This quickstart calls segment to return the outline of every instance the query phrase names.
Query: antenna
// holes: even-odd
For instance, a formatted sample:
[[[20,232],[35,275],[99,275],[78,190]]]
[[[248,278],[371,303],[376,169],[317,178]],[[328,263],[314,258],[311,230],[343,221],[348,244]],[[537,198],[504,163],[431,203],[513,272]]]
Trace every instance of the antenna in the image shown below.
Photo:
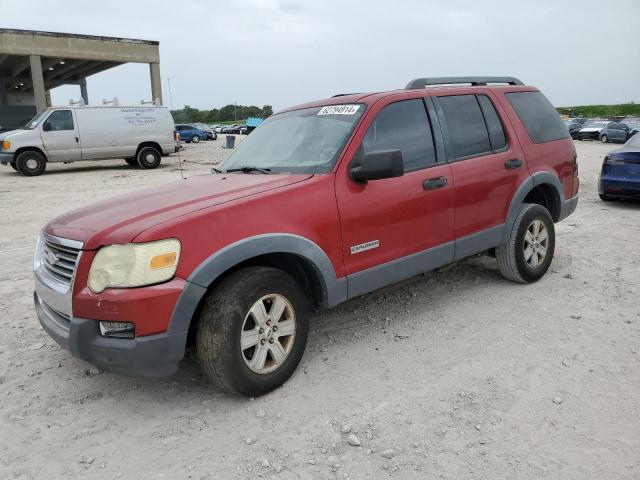
[[[180,150],[181,152],[181,146],[179,143],[178,146],[179,167],[182,180],[185,180],[185,176],[184,178],[182,163],[181,156]],[[172,93],[170,81],[170,78],[167,78],[171,109],[173,111],[174,109],[172,97]]]

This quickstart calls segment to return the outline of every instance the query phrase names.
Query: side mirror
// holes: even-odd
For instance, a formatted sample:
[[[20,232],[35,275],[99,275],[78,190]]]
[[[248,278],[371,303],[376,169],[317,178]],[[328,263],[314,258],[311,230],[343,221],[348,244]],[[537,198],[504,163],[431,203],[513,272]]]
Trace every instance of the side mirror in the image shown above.
[[[43,131],[50,131],[52,130],[51,125],[49,122],[45,122],[42,127]]]
[[[397,149],[395,150],[380,150],[371,152],[356,158],[350,166],[349,173],[352,180],[356,182],[366,182],[370,180],[377,180],[381,179],[399,177],[404,175],[404,167],[403,158],[401,150]]]

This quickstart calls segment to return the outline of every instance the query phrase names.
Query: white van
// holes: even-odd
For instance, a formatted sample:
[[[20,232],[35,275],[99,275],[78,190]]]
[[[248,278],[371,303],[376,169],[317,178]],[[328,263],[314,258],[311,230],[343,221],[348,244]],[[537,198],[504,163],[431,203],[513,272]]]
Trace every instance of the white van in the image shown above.
[[[156,168],[160,163],[161,157],[177,151],[178,147],[173,119],[167,107],[155,106],[70,106],[48,108],[39,114],[23,128],[0,134],[1,147],[0,154],[0,162],[4,165],[9,164],[20,173],[27,176],[34,176],[43,173],[48,162],[63,162],[67,163],[85,160],[124,159],[132,166],[137,165],[146,169]]]

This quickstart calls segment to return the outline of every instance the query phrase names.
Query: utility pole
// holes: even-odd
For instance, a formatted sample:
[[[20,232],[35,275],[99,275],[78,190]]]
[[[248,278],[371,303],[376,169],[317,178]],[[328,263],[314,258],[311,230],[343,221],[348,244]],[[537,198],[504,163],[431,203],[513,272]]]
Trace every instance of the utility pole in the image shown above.
[[[234,121],[237,121],[237,105],[235,101],[234,104]]]

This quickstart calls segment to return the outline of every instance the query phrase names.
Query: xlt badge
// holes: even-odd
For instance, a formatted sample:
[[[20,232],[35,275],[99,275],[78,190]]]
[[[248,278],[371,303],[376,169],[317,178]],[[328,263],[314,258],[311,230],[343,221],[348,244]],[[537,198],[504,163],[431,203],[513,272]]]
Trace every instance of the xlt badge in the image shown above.
[[[350,247],[350,251],[352,255],[355,254],[365,251],[377,248],[379,247],[379,240],[373,240],[362,244],[356,245]]]

